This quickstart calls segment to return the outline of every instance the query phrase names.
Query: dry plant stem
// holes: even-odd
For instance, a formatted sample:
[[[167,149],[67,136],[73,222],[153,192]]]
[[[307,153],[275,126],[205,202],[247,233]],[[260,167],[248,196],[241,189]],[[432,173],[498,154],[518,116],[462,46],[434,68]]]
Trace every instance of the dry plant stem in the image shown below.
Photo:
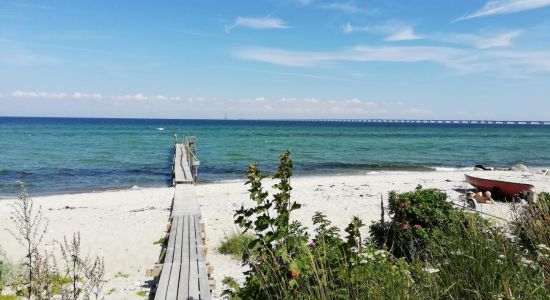
[[[28,284],[28,290],[29,296],[32,295],[33,273],[34,262],[33,259],[33,252],[37,251],[37,249],[43,238],[48,226],[47,219],[43,218],[41,206],[35,213],[34,202],[28,196],[25,185],[21,182],[19,182],[21,189],[19,199],[15,204],[11,205],[14,210],[12,217],[15,224],[16,232],[8,230],[13,237],[26,249],[26,265],[28,272],[27,276]]]

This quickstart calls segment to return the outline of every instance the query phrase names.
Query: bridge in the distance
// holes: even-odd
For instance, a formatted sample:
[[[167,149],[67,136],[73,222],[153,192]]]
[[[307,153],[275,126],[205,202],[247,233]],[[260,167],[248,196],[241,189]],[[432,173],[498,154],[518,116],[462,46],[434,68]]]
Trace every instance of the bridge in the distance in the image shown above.
[[[294,121],[327,122],[339,122],[362,123],[384,123],[407,124],[463,124],[486,125],[550,125],[550,121],[516,120],[432,120],[410,119],[303,119],[301,120],[291,120]]]

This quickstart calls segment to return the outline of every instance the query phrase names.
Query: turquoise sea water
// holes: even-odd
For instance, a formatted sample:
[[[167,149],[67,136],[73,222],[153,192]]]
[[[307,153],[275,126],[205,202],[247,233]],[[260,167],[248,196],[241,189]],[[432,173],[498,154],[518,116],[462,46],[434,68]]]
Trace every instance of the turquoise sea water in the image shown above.
[[[200,160],[199,179],[208,181],[243,178],[248,163],[257,162],[266,170],[273,170],[279,155],[284,149],[291,149],[297,175],[328,173],[361,173],[384,170],[428,170],[438,167],[462,168],[480,164],[508,167],[519,162],[531,167],[550,167],[550,126],[454,125],[437,125],[340,123],[269,121],[179,120],[99,119],[43,118],[15,118],[1,117],[0,122],[0,197],[14,196],[18,191],[16,181],[24,181],[32,194],[53,194],[133,187],[167,186],[170,181],[173,134],[195,135],[198,139],[198,155]]]

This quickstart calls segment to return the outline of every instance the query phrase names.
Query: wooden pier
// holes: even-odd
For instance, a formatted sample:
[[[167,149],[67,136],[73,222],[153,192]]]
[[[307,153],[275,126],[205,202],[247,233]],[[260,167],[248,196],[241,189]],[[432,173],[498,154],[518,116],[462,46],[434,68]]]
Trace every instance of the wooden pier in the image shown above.
[[[200,208],[196,196],[194,184],[197,178],[197,169],[199,162],[195,155],[196,138],[192,137],[185,138],[182,143],[178,143],[175,136],[174,149],[173,172],[173,183],[175,191],[171,207],[171,212],[169,220],[167,240],[161,251],[158,262],[153,270],[148,270],[149,274],[156,277],[158,283],[154,289],[154,299],[172,300],[177,299],[210,299],[213,284],[209,277],[211,270],[207,265],[205,258],[206,250],[204,243],[204,228],[200,221],[201,219]]]

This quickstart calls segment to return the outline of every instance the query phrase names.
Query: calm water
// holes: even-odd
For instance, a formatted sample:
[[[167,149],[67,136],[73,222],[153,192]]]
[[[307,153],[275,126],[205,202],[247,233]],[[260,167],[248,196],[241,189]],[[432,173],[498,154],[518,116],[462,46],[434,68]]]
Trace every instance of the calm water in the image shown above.
[[[31,194],[51,194],[133,187],[167,186],[170,181],[171,169],[171,153],[174,133],[198,136],[198,155],[201,160],[199,175],[200,180],[218,180],[242,178],[249,162],[258,161],[264,169],[271,170],[276,165],[279,154],[285,149],[292,150],[297,175],[337,172],[361,173],[380,170],[426,170],[436,167],[470,167],[479,163],[494,166],[510,166],[519,162],[531,167],[550,167],[550,126],[412,125],[343,123],[256,121],[102,119],[101,119],[27,118],[0,118],[0,197],[17,194],[16,180],[25,181]]]

